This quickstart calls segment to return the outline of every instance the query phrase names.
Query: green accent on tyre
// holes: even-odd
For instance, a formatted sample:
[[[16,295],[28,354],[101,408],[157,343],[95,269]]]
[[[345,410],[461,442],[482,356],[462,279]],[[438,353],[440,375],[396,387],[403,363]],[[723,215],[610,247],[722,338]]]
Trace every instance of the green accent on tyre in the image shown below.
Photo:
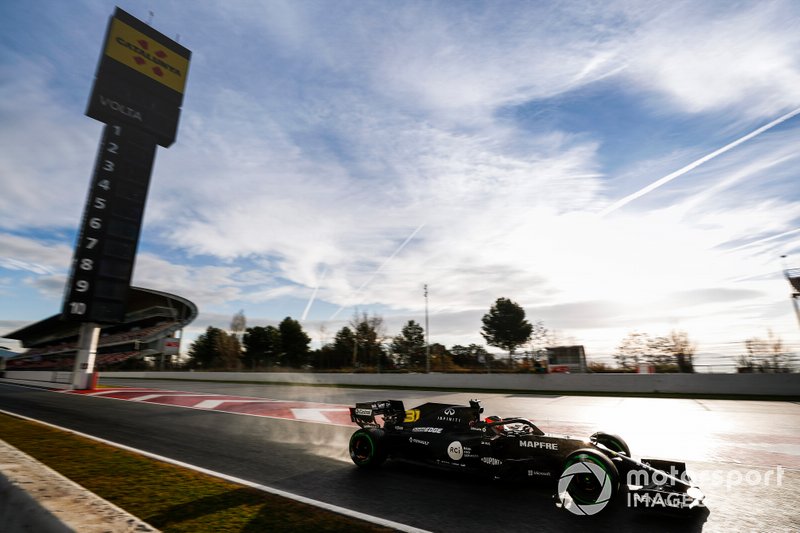
[[[350,440],[350,445],[351,457],[357,465],[368,465],[373,459],[375,455],[375,444],[370,434],[363,431],[359,431],[354,433]],[[369,445],[369,452],[366,458],[363,459],[359,458],[356,452],[356,447],[360,441],[366,441]]]

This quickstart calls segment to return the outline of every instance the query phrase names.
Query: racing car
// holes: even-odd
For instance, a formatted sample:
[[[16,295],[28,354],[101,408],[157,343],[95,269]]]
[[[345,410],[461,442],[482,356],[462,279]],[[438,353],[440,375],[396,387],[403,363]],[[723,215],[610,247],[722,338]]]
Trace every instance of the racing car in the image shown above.
[[[360,427],[351,437],[349,443],[350,457],[357,466],[368,469],[378,467],[387,459],[411,461],[451,470],[472,471],[492,479],[528,479],[557,485],[555,496],[558,505],[576,514],[590,515],[600,512],[622,491],[628,491],[628,503],[635,502],[636,506],[668,509],[693,509],[703,505],[704,495],[688,476],[684,462],[650,459],[634,460],[626,442],[617,435],[599,432],[585,438],[545,433],[529,420],[521,417],[507,418],[492,416],[482,419],[483,408],[478,400],[470,400],[467,406],[438,403],[426,403],[407,410],[401,400],[384,400],[358,404],[350,409],[351,420]]]

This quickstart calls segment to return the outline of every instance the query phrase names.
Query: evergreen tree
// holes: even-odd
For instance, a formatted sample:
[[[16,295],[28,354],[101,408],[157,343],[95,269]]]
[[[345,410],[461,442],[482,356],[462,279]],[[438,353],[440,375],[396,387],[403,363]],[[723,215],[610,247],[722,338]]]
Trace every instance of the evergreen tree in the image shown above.
[[[483,325],[481,333],[488,344],[508,351],[510,358],[513,356],[515,349],[529,341],[534,327],[525,319],[525,312],[521,306],[506,298],[498,298],[490,310],[482,319]]]
[[[239,369],[240,365],[241,348],[238,340],[221,329],[209,326],[204,334],[200,335],[190,347],[188,354],[190,358],[189,366],[206,369]]]
[[[411,319],[402,329],[401,334],[394,337],[391,344],[391,349],[393,354],[396,358],[399,365],[409,368],[424,368],[426,356],[424,330],[420,325]]]
[[[271,325],[264,327],[259,326],[246,329],[243,339],[245,350],[244,360],[247,367],[254,369],[257,367],[267,367],[272,366],[276,363],[281,350],[281,339],[279,329]]]
[[[280,334],[281,350],[281,361],[283,365],[292,368],[300,368],[308,363],[310,337],[304,332],[300,323],[290,317],[286,317],[279,325],[278,329]]]

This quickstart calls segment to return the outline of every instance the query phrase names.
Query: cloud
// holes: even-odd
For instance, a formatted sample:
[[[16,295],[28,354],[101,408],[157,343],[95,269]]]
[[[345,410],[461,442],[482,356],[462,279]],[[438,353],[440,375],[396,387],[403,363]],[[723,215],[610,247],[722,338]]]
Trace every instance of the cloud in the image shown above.
[[[226,316],[241,308],[280,319],[315,296],[308,325],[342,305],[381,310],[398,330],[406,316],[418,318],[423,308],[421,285],[429,284],[436,331],[462,343],[477,342],[480,317],[498,296],[510,297],[555,325],[596,340],[602,324],[614,336],[635,325],[665,328],[674,322],[699,324],[703,315],[724,314],[728,323],[761,316],[779,294],[763,279],[734,280],[770,271],[773,252],[791,242],[792,235],[736,250],[742,244],[797,228],[796,151],[799,129],[790,121],[659,188],[601,221],[594,212],[797,106],[796,9],[791,3],[724,4],[615,2],[610,4],[510,3],[488,10],[478,5],[350,3],[272,2],[268,5],[204,3],[185,18],[187,43],[195,52],[177,144],[157,155],[134,283],[183,295],[199,304],[204,313]],[[3,270],[51,294],[69,263],[71,229],[77,227],[100,128],[82,116],[84,97],[59,83],[64,66],[41,51],[36,55],[5,54],[0,89],[0,142],[9,147],[0,157],[0,220]],[[593,97],[592,89],[612,91],[634,117],[620,117],[626,141],[614,145],[615,123],[582,128],[579,123],[540,120],[544,107],[573,106],[586,123],[593,120],[592,107],[577,107],[576,101]],[[381,269],[381,265],[419,228],[419,232]],[[25,65],[25,78],[7,75]],[[736,296],[737,310],[724,307]],[[651,138],[645,131],[668,132]]]
[[[0,228],[15,230],[21,229],[63,227],[74,224],[79,215],[85,196],[84,188],[88,185],[99,135],[99,125],[82,116],[83,111],[72,106],[56,88],[58,70],[50,61],[34,56],[24,57],[10,52],[0,64],[0,118],[4,126],[0,129],[0,145],[5,147],[0,157],[0,181],[3,185],[3,193],[0,197]],[[25,72],[24,76],[15,75],[19,72]]]
[[[738,5],[736,10],[729,10],[729,4],[683,2],[672,5],[650,21],[641,25],[632,37],[628,56],[626,74],[637,86],[665,95],[672,108],[691,113],[704,113],[734,108],[745,117],[769,117],[797,106],[800,86],[800,72],[796,53],[800,40],[796,25],[796,15],[791,2],[760,2]]]

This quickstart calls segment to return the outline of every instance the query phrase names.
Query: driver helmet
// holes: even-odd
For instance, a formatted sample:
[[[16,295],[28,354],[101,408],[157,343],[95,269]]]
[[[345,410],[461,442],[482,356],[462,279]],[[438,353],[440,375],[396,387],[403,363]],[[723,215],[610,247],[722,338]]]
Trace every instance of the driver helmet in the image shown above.
[[[505,433],[504,432],[504,425],[492,425],[488,427],[498,435]],[[485,422],[488,424],[498,422],[502,420],[502,418],[498,416],[490,416],[485,419]]]

